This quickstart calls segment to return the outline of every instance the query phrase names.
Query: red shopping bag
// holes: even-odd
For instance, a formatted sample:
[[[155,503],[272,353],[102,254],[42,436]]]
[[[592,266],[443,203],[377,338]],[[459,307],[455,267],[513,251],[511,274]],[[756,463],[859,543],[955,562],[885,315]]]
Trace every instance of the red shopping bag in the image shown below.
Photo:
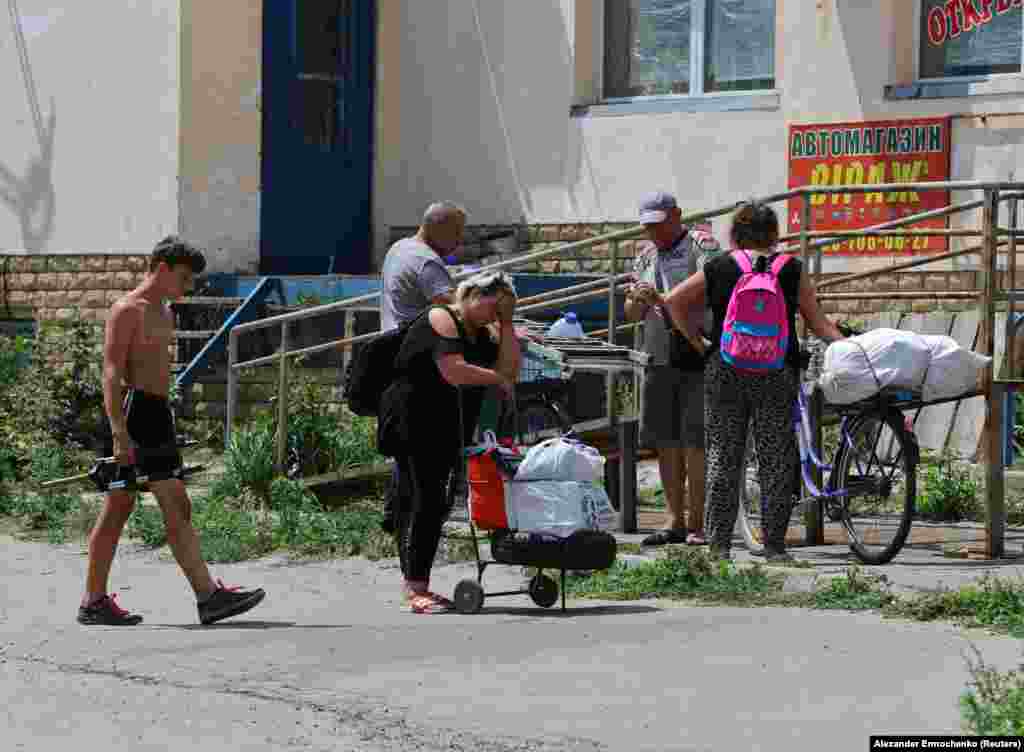
[[[479,528],[492,530],[509,528],[505,505],[504,479],[503,474],[494,457],[495,450],[491,449],[468,458],[467,474],[469,489],[469,507],[472,522]]]

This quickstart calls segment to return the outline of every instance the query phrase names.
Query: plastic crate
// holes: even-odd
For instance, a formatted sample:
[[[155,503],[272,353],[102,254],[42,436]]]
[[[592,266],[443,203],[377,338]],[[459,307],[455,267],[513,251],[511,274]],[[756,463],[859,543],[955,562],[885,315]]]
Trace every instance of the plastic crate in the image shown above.
[[[546,379],[558,380],[564,378],[562,364],[556,356],[546,350],[527,342],[523,342],[520,370],[518,383],[526,383]]]

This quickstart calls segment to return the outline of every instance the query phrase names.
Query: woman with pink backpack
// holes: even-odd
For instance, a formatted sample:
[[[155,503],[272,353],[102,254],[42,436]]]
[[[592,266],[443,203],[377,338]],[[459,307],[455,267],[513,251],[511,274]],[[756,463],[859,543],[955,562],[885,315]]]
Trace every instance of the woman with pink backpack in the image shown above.
[[[779,237],[779,220],[769,205],[745,202],[734,214],[731,232],[733,252],[713,258],[698,272],[675,287],[664,299],[675,325],[685,332],[686,311],[703,300],[712,311],[714,323],[705,371],[706,514],[704,527],[713,555],[728,560],[738,510],[741,469],[749,427],[752,423],[757,457],[768,459],[759,463],[764,504],[765,557],[773,563],[793,560],[784,548],[799,454],[792,426],[792,412],[798,389],[799,349],[795,323],[798,310],[813,333],[827,341],[843,338],[836,326],[824,315],[817,301],[815,289],[798,258],[773,252]]]

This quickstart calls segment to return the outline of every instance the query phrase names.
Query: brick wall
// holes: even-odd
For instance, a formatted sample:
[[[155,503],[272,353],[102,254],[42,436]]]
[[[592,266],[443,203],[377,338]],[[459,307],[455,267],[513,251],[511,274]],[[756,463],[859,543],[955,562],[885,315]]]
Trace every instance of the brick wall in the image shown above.
[[[71,319],[78,310],[84,320],[105,321],[107,310],[116,299],[140,283],[147,269],[148,255],[107,254],[103,255],[62,255],[0,256],[0,315],[5,315],[4,306],[26,312],[38,321]]]

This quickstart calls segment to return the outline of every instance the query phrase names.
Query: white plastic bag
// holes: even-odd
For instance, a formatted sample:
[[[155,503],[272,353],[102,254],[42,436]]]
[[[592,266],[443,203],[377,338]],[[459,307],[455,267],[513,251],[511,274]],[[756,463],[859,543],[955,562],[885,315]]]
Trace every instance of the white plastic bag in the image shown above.
[[[952,337],[927,335],[923,338],[928,342],[931,358],[922,391],[922,396],[925,401],[944,399],[957,396],[975,390],[983,371],[993,359],[962,347]]]
[[[825,352],[823,372],[818,382],[828,402],[835,404],[848,404],[871,397],[882,388],[902,388],[921,391],[922,399],[926,401],[955,397],[975,389],[982,371],[992,359],[961,347],[952,337],[937,335],[924,335],[892,329],[876,329],[862,335],[833,343]]]
[[[553,438],[541,442],[529,448],[515,476],[516,481],[530,481],[547,480],[592,483],[603,479],[605,460],[597,449],[578,441],[564,438]]]
[[[848,404],[868,398],[877,393],[880,388],[896,388],[921,389],[930,360],[928,344],[924,337],[915,333],[892,329],[880,328],[830,345],[825,352],[823,371],[818,383],[827,401],[833,404]]]
[[[560,537],[568,537],[574,531],[582,529],[607,530],[616,528],[617,515],[603,487],[595,484],[570,481],[512,481],[505,484],[506,512],[510,528],[518,531],[544,533]]]

